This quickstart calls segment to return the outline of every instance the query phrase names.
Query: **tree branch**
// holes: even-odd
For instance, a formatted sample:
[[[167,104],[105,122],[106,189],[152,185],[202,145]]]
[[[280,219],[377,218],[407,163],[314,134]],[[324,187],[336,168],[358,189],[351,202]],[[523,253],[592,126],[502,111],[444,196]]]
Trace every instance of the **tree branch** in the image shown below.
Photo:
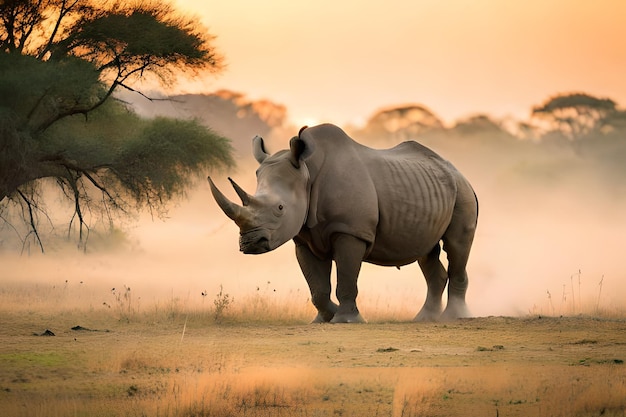
[[[60,6],[59,15],[56,21],[52,32],[49,37],[47,44],[42,49],[37,56],[37,59],[43,59],[50,50],[53,44],[59,29],[63,20],[67,15],[67,14],[71,12],[74,7],[78,4],[79,0],[76,0],[71,4],[66,7],[67,4],[67,0],[62,0]]]
[[[102,98],[90,106],[82,107],[84,108],[76,107],[59,113],[55,116],[50,118],[45,122],[41,124],[37,130],[39,133],[44,131],[53,124],[67,117],[79,114],[85,115],[103,105],[106,101],[113,93],[117,85],[117,81],[116,80]]]
[[[119,86],[124,88],[127,90],[138,94],[150,101],[152,102],[155,101],[171,101],[171,99],[167,98],[158,98],[150,97],[146,95],[140,91],[128,86],[122,82],[117,83]]]
[[[27,205],[28,208],[31,231],[34,234],[39,245],[42,253],[44,253],[44,248],[36,226],[34,217],[33,208],[33,204],[28,198],[22,191],[18,189],[17,191],[20,196]]]
[[[22,238],[19,232],[15,226],[6,218],[0,213],[0,220],[4,221],[4,223],[10,227],[15,233],[15,234],[20,241],[22,245],[22,248],[24,248],[25,244],[25,239]]]
[[[70,231],[71,229],[74,217],[77,216],[79,220],[79,248],[81,244],[86,251],[86,243],[83,238],[83,227],[86,228],[88,234],[90,228],[86,223],[83,216],[82,208],[80,203],[81,195],[77,183],[78,178],[73,175],[69,168],[67,168],[68,177],[67,177],[69,185],[73,192],[74,204],[74,213],[70,222],[69,229]]]
[[[18,47],[18,51],[22,52],[28,40],[32,34],[35,28],[44,18],[42,14],[40,9],[43,3],[43,0],[39,0],[36,4],[32,6],[32,9],[31,19],[28,23],[27,29],[22,31],[22,35]]]

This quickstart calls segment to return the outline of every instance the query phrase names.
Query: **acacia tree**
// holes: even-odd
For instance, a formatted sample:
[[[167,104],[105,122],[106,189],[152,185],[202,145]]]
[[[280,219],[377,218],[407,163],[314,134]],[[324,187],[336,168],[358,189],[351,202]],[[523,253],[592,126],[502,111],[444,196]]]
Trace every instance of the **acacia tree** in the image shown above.
[[[562,133],[566,137],[570,139],[576,139],[602,126],[603,124],[617,113],[616,103],[612,100],[607,98],[599,98],[583,93],[572,93],[555,96],[549,99],[541,105],[537,106],[532,109],[532,115],[548,123],[548,129]]]
[[[194,121],[159,118],[151,120],[141,119],[113,95],[119,88],[137,92],[135,85],[149,76],[167,84],[183,72],[216,71],[220,69],[220,59],[211,44],[212,37],[191,18],[179,16],[171,6],[160,2],[109,2],[82,0],[3,0],[0,6],[0,220],[9,225],[9,212],[17,210],[27,228],[22,241],[32,236],[43,251],[43,245],[38,232],[39,220],[49,218],[44,202],[42,184],[54,184],[73,207],[68,230],[78,229],[78,242],[84,246],[90,225],[86,215],[98,214],[112,223],[115,213],[129,213],[144,206],[160,214],[172,197],[182,194],[189,186],[195,174],[211,168],[232,165],[230,142]]]
[[[424,106],[415,104],[409,105],[399,106],[383,109],[374,114],[368,121],[363,133],[375,136],[381,136],[391,138],[395,140],[403,140],[412,139],[426,132],[436,130],[443,129],[443,123],[434,113]]]

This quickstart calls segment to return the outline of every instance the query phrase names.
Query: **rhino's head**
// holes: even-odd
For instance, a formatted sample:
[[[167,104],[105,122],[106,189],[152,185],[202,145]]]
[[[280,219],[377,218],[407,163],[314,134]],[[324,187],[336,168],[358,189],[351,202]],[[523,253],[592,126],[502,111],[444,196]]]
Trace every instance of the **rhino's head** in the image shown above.
[[[249,195],[229,177],[229,180],[241,200],[242,205],[235,204],[223,195],[210,178],[208,178],[213,196],[220,207],[240,228],[240,250],[247,254],[258,254],[267,252],[275,249],[296,236],[299,232],[307,218],[310,188],[309,181],[309,173],[304,159],[310,152],[303,141],[297,136],[290,141],[290,150],[284,150],[271,155],[265,151],[262,137],[256,136],[253,140],[253,153],[260,165],[256,172],[257,180],[257,187],[255,195]]]

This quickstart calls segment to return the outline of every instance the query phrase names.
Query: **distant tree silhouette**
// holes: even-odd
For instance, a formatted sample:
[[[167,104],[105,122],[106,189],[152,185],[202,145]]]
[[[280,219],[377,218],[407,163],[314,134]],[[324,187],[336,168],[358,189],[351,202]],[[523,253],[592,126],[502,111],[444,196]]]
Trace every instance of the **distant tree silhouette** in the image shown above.
[[[569,94],[559,95],[549,99],[543,104],[532,109],[532,115],[548,123],[548,129],[558,131],[570,139],[578,138],[604,125],[608,119],[612,117],[617,112],[616,104],[613,100],[606,98],[599,98],[583,93],[573,93]]]
[[[427,131],[438,129],[443,129],[443,123],[434,113],[424,106],[415,104],[407,105],[383,109],[374,114],[367,122],[364,131],[367,135],[387,137],[396,140],[404,140],[413,138]]]
[[[186,94],[170,96],[168,101],[148,101],[131,93],[124,93],[122,97],[131,104],[139,114],[151,117],[168,115],[173,113],[184,119],[195,119],[219,133],[231,138],[231,143],[237,156],[244,158],[253,158],[249,151],[251,138],[257,135],[261,136],[270,141],[274,138],[282,138],[290,136],[299,127],[289,126],[286,106],[266,100],[252,100],[242,93],[226,90],[219,90],[211,93],[201,94]]]
[[[487,133],[494,134],[501,134],[506,133],[500,124],[493,120],[488,115],[478,114],[456,122],[454,128],[460,135],[470,135],[479,134],[483,135]]]
[[[0,5],[0,223],[8,224],[11,213],[17,211],[25,222],[27,232],[21,235],[24,245],[30,236],[44,250],[38,227],[40,218],[50,218],[45,205],[42,183],[55,185],[74,208],[69,220],[69,231],[77,230],[79,244],[84,246],[90,227],[89,217],[113,223],[114,214],[146,207],[160,215],[171,198],[184,192],[190,184],[194,174],[214,167],[232,164],[231,148],[227,139],[215,134],[195,121],[160,118],[152,120],[141,119],[112,95],[119,88],[137,92],[136,82],[148,78],[167,83],[173,81],[181,72],[216,71],[220,69],[220,58],[211,45],[212,37],[191,18],[182,17],[170,6],[161,2],[100,2],[84,0],[4,0]]]

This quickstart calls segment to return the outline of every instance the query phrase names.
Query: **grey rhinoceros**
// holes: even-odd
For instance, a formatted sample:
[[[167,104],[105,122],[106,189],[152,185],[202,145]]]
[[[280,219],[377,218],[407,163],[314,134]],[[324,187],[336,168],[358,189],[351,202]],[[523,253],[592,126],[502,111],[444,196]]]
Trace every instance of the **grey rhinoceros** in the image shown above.
[[[214,198],[220,207],[240,228],[240,250],[247,254],[261,254],[275,249],[291,239],[295,242],[297,260],[309,286],[313,303],[319,312],[314,322],[364,322],[356,304],[358,275],[363,261],[379,265],[398,267],[418,261],[428,284],[426,300],[415,321],[451,319],[470,315],[465,300],[468,283],[466,267],[477,224],[478,208],[477,198],[469,182],[448,162],[429,149],[414,141],[407,141],[390,149],[376,150],[355,142],[338,126],[324,124],[303,129],[290,140],[290,148],[271,155],[266,151],[262,137],[253,138],[253,153],[260,165],[257,171],[257,189],[255,195],[250,195],[229,178],[243,205],[238,205],[227,199],[208,178]],[[331,301],[331,264],[334,259],[337,273],[336,295],[339,305]],[[440,261],[440,241],[448,257],[448,271]],[[442,293],[448,284],[448,303],[442,315]]]

